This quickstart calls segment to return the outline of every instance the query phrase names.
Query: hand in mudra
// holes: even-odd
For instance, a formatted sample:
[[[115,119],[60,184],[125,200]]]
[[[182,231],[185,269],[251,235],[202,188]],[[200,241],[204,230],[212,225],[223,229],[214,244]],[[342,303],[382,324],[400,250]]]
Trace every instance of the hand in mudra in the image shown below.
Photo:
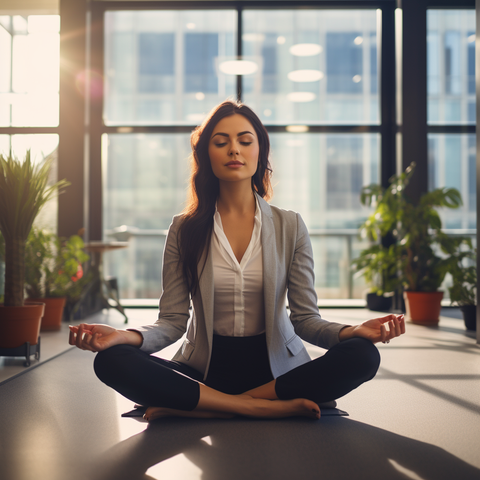
[[[69,326],[70,329],[69,344],[74,345],[83,350],[89,350],[94,352],[98,352],[119,344],[126,343],[124,334],[129,332],[120,331],[108,325],[98,324],[81,324],[77,326]]]
[[[391,339],[399,336],[405,333],[405,324],[404,315],[399,315],[392,314],[370,320],[369,320],[359,325],[344,328],[340,333],[340,338],[341,340],[354,337],[360,337],[365,338],[375,343],[381,342],[385,343],[389,343]]]

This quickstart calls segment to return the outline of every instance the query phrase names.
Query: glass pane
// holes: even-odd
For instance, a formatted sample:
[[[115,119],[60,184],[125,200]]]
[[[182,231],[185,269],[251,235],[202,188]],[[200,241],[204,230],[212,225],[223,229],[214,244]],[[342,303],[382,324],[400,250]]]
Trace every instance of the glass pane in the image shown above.
[[[460,191],[463,201],[463,206],[455,210],[445,209],[441,213],[444,228],[451,229],[476,229],[476,142],[474,134],[428,134],[429,158],[429,189],[444,187],[454,187]]]
[[[272,144],[272,153],[274,196],[271,203],[276,206],[300,212],[310,232],[314,254],[316,287],[319,298],[362,298],[362,293],[365,287],[361,278],[354,282],[351,276],[350,262],[366,244],[358,240],[358,227],[366,218],[369,211],[360,204],[360,191],[363,186],[379,182],[380,135],[374,134],[304,134],[274,133],[269,136]]]
[[[427,10],[427,72],[428,124],[475,124],[475,109],[475,10]]]
[[[361,299],[363,286],[360,280],[353,283],[350,274],[350,262],[365,245],[358,241],[358,228],[369,212],[359,204],[361,186],[379,181],[379,135],[311,134],[273,133],[271,137],[275,193],[272,204],[300,212],[310,230],[315,257],[316,287],[320,298],[347,298],[352,295]],[[104,190],[104,235],[109,240],[129,240],[129,248],[109,253],[105,258],[107,273],[118,277],[122,298],[156,298],[160,295],[161,259],[166,232],[174,215],[183,210],[189,173],[189,134],[113,134],[105,137],[107,155],[104,161],[106,183]]]
[[[30,149],[32,158],[35,162],[39,162],[48,157],[53,158],[49,181],[52,184],[57,181],[57,150],[60,137],[56,134],[30,134],[28,135],[0,135],[0,155],[8,155],[10,150],[14,156],[20,159],[24,158],[27,150]],[[49,230],[55,232],[57,228],[58,204],[58,200],[55,196],[42,208],[35,221],[35,225]]]
[[[379,182],[380,135],[376,134],[312,134],[271,133],[274,195],[272,203],[280,207],[293,210],[301,213],[309,229],[325,228],[330,229],[356,229],[366,218],[368,212],[359,202],[362,186]]]
[[[237,13],[231,10],[209,11],[126,11],[105,12],[105,99],[104,120],[107,125],[127,124],[132,125],[199,124],[211,108],[236,92],[236,77],[222,73],[218,70],[219,58],[232,57],[236,52],[236,35]]]
[[[106,182],[104,186],[104,236],[110,240],[129,240],[128,249],[112,252],[105,256],[106,271],[118,278],[122,298],[158,298],[160,294],[162,255],[166,232],[174,215],[180,213],[184,207],[189,175],[190,134],[112,134],[105,137],[107,157],[103,159]]]
[[[16,15],[12,17],[4,16],[0,32],[0,126],[58,126],[59,117],[59,39],[60,17],[56,15],[33,15],[26,17]]]
[[[312,124],[379,124],[377,28],[377,10],[303,10],[244,10],[243,17],[242,51],[246,58],[255,61],[259,68],[255,73],[243,77],[243,100],[258,112],[263,121],[269,124],[307,123]]]

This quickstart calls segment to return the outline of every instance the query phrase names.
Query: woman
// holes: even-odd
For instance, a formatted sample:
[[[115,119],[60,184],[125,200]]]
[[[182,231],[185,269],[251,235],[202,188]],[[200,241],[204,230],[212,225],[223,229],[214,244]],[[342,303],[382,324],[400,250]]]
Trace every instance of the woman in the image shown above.
[[[255,417],[320,416],[319,404],[335,400],[375,376],[379,364],[379,352],[373,344],[380,341],[386,343],[405,332],[404,315],[387,315],[354,327],[325,321],[319,315],[314,287],[313,257],[307,229],[299,214],[271,206],[265,201],[271,193],[268,134],[258,118],[250,108],[237,102],[227,101],[213,109],[204,122],[192,134],[192,171],[189,202],[183,214],[174,218],[166,240],[163,263],[163,288],[158,319],[154,325],[128,330],[118,330],[106,325],[81,325],[71,328],[70,344],[96,352],[95,371],[101,380],[128,398],[147,407],[144,417],[149,421],[162,416],[219,417],[242,415]],[[185,341],[171,362],[149,355],[179,340],[186,331]],[[329,350],[325,355],[312,361],[299,338]],[[287,315],[286,296],[291,314]],[[190,320],[190,302],[194,307]]]

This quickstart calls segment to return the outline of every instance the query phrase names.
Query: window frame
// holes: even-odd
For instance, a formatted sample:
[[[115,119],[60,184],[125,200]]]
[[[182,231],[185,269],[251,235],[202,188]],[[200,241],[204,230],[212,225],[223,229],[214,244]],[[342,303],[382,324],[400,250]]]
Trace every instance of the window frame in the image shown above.
[[[385,186],[396,169],[396,156],[395,137],[397,132],[395,94],[395,0],[361,1],[343,0],[331,1],[291,0],[274,3],[267,1],[188,1],[182,2],[181,10],[211,10],[232,9],[237,11],[237,55],[242,56],[242,11],[252,9],[263,10],[314,9],[318,10],[363,9],[380,9],[382,18],[379,47],[379,84],[380,120],[379,124],[321,125],[309,125],[309,133],[376,133],[380,134],[381,163],[380,167],[381,183]],[[87,231],[89,240],[101,240],[103,235],[102,175],[101,144],[102,135],[122,132],[135,133],[190,133],[196,125],[150,126],[138,126],[126,124],[121,126],[106,126],[103,122],[103,100],[91,98],[89,102],[89,115],[87,128],[88,144],[88,174]],[[125,10],[179,10],[178,2],[164,1],[133,2],[129,1],[95,1],[90,3],[87,27],[90,32],[90,69],[100,73],[103,79],[104,67],[104,15],[106,11]],[[268,133],[286,132],[286,125],[264,123]],[[237,75],[237,98],[242,99],[242,77]]]

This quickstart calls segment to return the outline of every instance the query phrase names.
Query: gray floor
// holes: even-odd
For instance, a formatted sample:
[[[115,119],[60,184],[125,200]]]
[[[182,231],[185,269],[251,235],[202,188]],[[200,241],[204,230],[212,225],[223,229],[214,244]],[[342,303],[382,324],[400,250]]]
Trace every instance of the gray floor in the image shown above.
[[[350,417],[324,417],[318,421],[303,419],[271,420],[203,420],[163,419],[149,425],[119,416],[121,412],[131,409],[132,404],[96,380],[92,367],[94,354],[67,348],[67,330],[57,333],[57,348],[67,351],[9,380],[6,372],[13,364],[0,366],[4,381],[0,386],[0,479],[5,480],[87,480],[202,479],[206,480],[269,479],[392,479],[455,480],[480,479],[480,351],[472,335],[466,334],[461,320],[442,316],[440,328],[426,328],[409,324],[407,334],[388,345],[381,345],[382,365],[376,379],[339,400],[339,408],[349,411]],[[337,310],[323,311],[324,318],[354,324],[372,317],[372,313],[361,309]],[[154,310],[130,310],[131,324],[148,323],[156,317]],[[113,312],[97,319],[121,327],[121,319]],[[308,346],[311,356],[319,356],[322,350]],[[175,350],[174,345],[164,352],[167,357]]]

